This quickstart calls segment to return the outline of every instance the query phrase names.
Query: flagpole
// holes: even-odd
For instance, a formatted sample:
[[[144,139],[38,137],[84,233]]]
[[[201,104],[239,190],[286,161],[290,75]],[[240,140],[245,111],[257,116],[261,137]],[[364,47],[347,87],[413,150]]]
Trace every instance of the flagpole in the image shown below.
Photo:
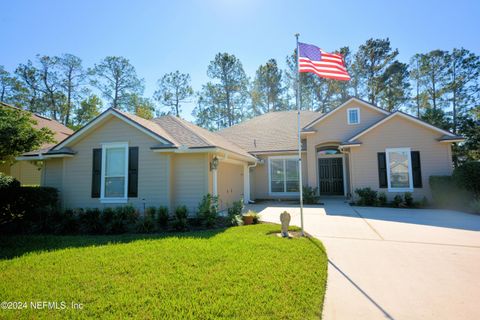
[[[300,206],[301,230],[301,235],[304,236],[304,230],[303,207],[303,193],[302,170],[301,146],[301,123],[300,112],[301,108],[300,89],[300,83],[299,60],[299,35],[297,32],[295,35],[296,39],[297,55],[296,63],[297,69],[297,92],[296,99],[298,115],[298,150],[299,182]]]

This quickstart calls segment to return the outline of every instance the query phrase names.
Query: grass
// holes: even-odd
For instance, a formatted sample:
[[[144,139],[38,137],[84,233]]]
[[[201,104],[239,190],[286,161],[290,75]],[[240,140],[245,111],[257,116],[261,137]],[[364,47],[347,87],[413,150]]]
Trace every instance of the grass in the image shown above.
[[[103,236],[28,236],[0,237],[0,301],[48,301],[65,302],[68,307],[63,310],[42,309],[0,310],[0,319],[98,318],[116,319],[123,318],[161,319],[186,318],[206,319],[221,318],[280,319],[317,319],[321,316],[327,273],[327,259],[323,246],[317,240],[304,238],[294,239],[283,239],[268,234],[279,230],[279,225],[262,224],[258,225],[180,234]],[[70,308],[71,302],[83,303],[83,309],[77,310]]]

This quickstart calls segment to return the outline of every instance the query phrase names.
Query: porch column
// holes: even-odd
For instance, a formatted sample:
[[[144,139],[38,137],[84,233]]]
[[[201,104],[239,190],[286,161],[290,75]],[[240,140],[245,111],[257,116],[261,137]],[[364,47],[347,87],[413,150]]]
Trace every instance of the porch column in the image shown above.
[[[249,164],[244,164],[243,167],[244,188],[244,194],[243,201],[244,199],[244,204],[248,204],[250,200],[250,171],[248,165]]]
[[[218,188],[217,175],[217,171],[218,171],[215,167],[213,170],[212,168],[213,180],[213,196],[218,196]]]

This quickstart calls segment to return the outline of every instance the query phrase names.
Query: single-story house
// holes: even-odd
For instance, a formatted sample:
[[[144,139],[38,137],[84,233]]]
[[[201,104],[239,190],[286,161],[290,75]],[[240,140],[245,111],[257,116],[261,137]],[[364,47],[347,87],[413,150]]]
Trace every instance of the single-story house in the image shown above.
[[[0,171],[8,175],[15,177],[23,185],[40,185],[42,173],[42,165],[41,161],[37,161],[16,161],[13,163],[6,163],[0,164]],[[46,127],[52,131],[54,135],[53,134],[54,143],[46,143],[41,146],[41,150],[33,151],[37,156],[39,152],[47,151],[57,143],[62,141],[73,133],[73,130],[54,120],[34,113],[30,113],[31,117],[36,123],[34,127],[38,129]],[[0,102],[0,108],[11,108],[18,109],[18,108],[2,102]],[[24,155],[28,155],[28,153]]]
[[[75,133],[41,154],[29,154],[30,159],[42,158],[44,164],[42,185],[55,187],[59,190],[63,207],[102,207],[130,203],[137,207],[166,205],[170,208],[185,204],[193,213],[204,194],[219,195],[221,209],[225,208],[234,201],[242,198],[246,202],[257,199],[285,199],[298,197],[299,192],[297,116],[297,111],[273,112],[262,115],[217,132],[211,132],[174,116],[164,116],[150,121],[115,109],[110,108]],[[433,126],[400,111],[391,113],[359,99],[352,98],[326,114],[310,111],[301,111],[302,173],[304,184],[318,189],[320,195],[354,196],[354,189],[366,187],[385,192],[390,199],[398,193],[412,192],[415,198],[431,197],[428,176],[452,174],[451,143],[463,141],[462,137]]]

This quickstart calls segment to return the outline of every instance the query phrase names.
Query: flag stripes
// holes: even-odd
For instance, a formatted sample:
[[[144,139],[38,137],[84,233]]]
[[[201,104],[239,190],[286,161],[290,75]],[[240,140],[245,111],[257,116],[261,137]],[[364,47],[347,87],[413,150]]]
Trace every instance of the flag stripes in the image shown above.
[[[342,55],[334,53],[328,53],[315,46],[303,43],[299,43],[299,72],[309,72],[314,73],[320,77],[344,81],[347,81],[351,79],[346,69]]]

